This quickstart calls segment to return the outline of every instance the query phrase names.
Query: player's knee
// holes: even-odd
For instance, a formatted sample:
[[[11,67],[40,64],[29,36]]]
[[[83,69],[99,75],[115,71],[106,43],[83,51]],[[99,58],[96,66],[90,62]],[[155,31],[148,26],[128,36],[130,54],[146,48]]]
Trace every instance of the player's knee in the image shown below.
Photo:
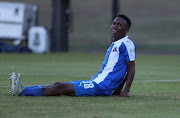
[[[64,83],[60,82],[56,82],[55,85],[57,89],[62,90],[65,88],[65,87]]]
[[[59,95],[63,93],[63,83],[59,82],[55,82],[52,86],[54,93],[56,93],[56,95]]]
[[[55,82],[53,85],[55,86],[60,84],[62,82]]]
[[[67,92],[68,86],[66,83],[61,82],[58,82],[54,83],[54,89],[57,93],[58,95],[65,94]]]

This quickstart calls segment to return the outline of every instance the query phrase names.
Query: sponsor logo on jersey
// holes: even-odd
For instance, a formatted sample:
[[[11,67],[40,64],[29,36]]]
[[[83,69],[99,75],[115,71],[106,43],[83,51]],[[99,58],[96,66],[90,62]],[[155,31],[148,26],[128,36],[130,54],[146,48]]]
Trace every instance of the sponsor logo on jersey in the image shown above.
[[[117,47],[114,47],[113,52],[117,52]]]

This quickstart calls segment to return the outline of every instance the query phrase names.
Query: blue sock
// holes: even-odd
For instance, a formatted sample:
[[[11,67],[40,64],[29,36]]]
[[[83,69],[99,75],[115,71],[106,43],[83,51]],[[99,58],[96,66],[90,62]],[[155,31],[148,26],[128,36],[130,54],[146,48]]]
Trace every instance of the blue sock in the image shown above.
[[[25,88],[38,88],[43,86],[41,85],[36,85],[27,87]]]
[[[21,92],[20,96],[44,96],[42,88],[44,86],[41,85],[37,85],[39,86],[35,86],[25,87],[25,89]]]

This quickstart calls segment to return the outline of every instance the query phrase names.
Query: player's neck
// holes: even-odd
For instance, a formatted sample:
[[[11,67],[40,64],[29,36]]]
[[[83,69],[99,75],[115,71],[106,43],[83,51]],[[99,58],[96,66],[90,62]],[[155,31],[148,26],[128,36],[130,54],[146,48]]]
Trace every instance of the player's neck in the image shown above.
[[[125,37],[127,35],[123,35],[125,36],[113,37],[113,42],[114,42],[121,39]]]

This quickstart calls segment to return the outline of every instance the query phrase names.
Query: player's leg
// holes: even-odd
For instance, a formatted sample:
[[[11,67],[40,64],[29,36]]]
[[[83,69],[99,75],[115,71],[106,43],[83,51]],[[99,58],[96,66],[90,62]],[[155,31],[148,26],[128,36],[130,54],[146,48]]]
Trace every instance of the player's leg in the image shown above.
[[[36,86],[25,87],[25,88],[20,94],[20,96],[57,96],[63,94],[72,96],[76,96],[75,95],[73,84],[65,82],[57,82],[49,86],[36,85]]]
[[[11,89],[10,94],[12,95],[19,96],[17,95],[22,96],[45,96],[43,95],[48,96],[55,96],[63,94],[68,95],[73,95],[71,96],[75,95],[74,88],[72,83],[68,83],[64,82],[64,83],[57,82],[52,85],[48,86],[44,86],[40,85],[25,87],[23,86],[21,80],[20,81],[20,76],[19,72],[15,77],[15,75],[14,71],[11,75],[10,80]]]
[[[43,92],[44,96],[57,96],[62,94],[71,96],[75,96],[75,94],[74,87],[72,83],[64,82],[58,82],[54,83],[54,84],[49,86],[45,86],[41,89],[43,89]]]

